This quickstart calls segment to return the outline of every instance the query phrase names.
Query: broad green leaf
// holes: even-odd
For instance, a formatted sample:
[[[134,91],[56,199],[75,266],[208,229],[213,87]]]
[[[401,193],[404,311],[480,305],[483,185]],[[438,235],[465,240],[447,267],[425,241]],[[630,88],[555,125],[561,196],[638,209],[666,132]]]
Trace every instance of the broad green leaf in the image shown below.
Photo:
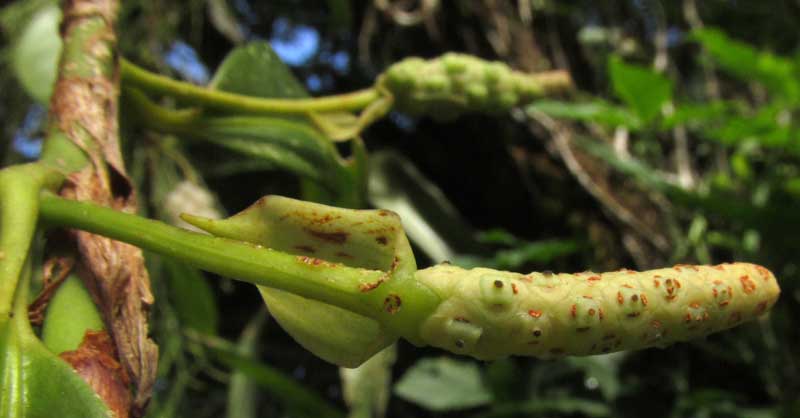
[[[714,28],[705,28],[692,32],[692,38],[700,42],[719,65],[726,71],[746,82],[756,81],[762,84],[773,94],[796,101],[800,98],[800,80],[798,80],[798,69],[792,60],[759,50],[745,43],[732,39],[721,30]]]
[[[357,267],[381,270],[398,274],[409,274],[416,269],[414,258],[397,215],[386,210],[360,211],[338,208],[276,196],[267,196],[240,213],[224,220],[213,220],[184,215],[186,221],[217,236],[245,241],[301,256],[307,256]],[[341,366],[355,367],[394,341],[396,337],[385,332],[376,321],[337,307],[274,289],[259,287],[271,313],[284,329],[309,351],[328,361]]]
[[[54,4],[43,8],[33,16],[19,36],[12,47],[12,67],[16,76],[29,94],[37,101],[41,103],[48,103],[56,78],[56,69],[61,49],[61,41],[58,30],[61,14],[59,7]]]
[[[540,100],[530,105],[525,109],[529,112],[536,111],[541,112],[556,118],[570,119],[588,122],[592,122],[611,127],[624,126],[634,130],[639,128],[642,123],[637,114],[631,113],[628,109],[613,105],[600,99],[595,99],[589,102],[579,103],[574,103],[552,100]]]
[[[670,81],[664,76],[648,68],[623,62],[619,56],[610,56],[608,64],[608,69],[613,91],[645,124],[651,122],[660,112],[664,104],[671,100],[672,94],[672,86]]]
[[[208,348],[212,354],[229,367],[243,373],[278,400],[294,411],[302,412],[302,416],[326,418],[343,418],[344,414],[340,410],[318,395],[299,384],[292,378],[285,375],[280,371],[249,356],[241,354],[236,345],[223,339],[211,336],[205,336],[193,333],[187,334]]]
[[[408,401],[433,411],[446,411],[466,409],[488,404],[493,400],[490,390],[484,385],[479,368],[474,362],[459,361],[446,357],[438,358],[427,358],[420,360],[405,373],[395,386],[395,394]]]
[[[255,41],[234,49],[228,54],[217,70],[209,86],[214,89],[257,97],[272,97],[297,98],[308,97],[308,94],[303,86],[293,75],[289,69],[274,52],[267,42],[261,41]]]

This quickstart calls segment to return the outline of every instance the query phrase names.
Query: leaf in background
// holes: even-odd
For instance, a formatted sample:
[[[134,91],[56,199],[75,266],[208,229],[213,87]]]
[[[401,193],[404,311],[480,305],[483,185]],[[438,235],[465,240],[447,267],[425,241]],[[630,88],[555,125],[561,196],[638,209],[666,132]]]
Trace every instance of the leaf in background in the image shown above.
[[[48,103],[56,78],[56,69],[61,50],[61,41],[58,31],[61,14],[59,7],[54,3],[43,8],[33,16],[16,39],[12,47],[12,67],[16,76],[27,92],[37,101],[41,103]]]
[[[229,382],[228,397],[226,409],[226,418],[258,418],[258,399],[257,384],[253,380],[240,370],[235,370],[231,377]],[[258,343],[264,326],[268,317],[265,310],[261,308],[248,323],[242,332],[237,343],[237,353],[254,358],[258,358]]]
[[[185,327],[205,334],[216,335],[218,326],[218,310],[214,296],[214,292],[203,275],[199,270],[165,257],[162,262],[164,270],[168,283],[172,304],[181,323]]]
[[[479,367],[475,363],[456,360],[446,357],[421,359],[405,373],[395,386],[395,394],[408,401],[433,411],[447,411],[465,409],[486,405],[492,401],[492,395],[489,389],[483,383]]]
[[[339,159],[338,154],[333,144],[316,130],[301,121],[292,119],[252,116],[223,116],[203,118],[194,122],[190,127],[180,129],[189,137],[213,143],[249,157],[253,157],[302,177],[317,181],[330,188],[336,187],[339,183],[339,177],[346,174]]]
[[[307,119],[296,117],[275,117],[263,118],[253,117],[246,123],[249,127],[226,124],[229,119],[221,118],[211,123],[222,124],[227,132],[206,133],[200,128],[192,130],[206,139],[245,155],[266,161],[324,186],[332,196],[329,203],[353,200],[346,197],[351,189],[356,188],[359,181],[348,168],[349,163],[342,158],[330,139]],[[216,72],[209,86],[215,89],[256,97],[273,98],[304,98],[309,96],[303,85],[293,75],[290,70],[275,53],[267,42],[254,41],[233,50],[225,59]],[[325,117],[336,116],[330,114]]]
[[[800,130],[791,121],[791,112],[783,103],[773,102],[759,108],[752,114],[746,114],[731,116],[725,119],[724,123],[717,127],[709,127],[704,131],[708,138],[713,139],[728,145],[737,145],[746,141],[753,141],[764,147],[782,149],[791,152],[796,155],[800,155]]]
[[[723,121],[734,112],[736,104],[724,101],[713,101],[708,103],[687,103],[678,105],[674,112],[664,117],[661,126],[661,130],[666,130],[671,129],[678,125],[697,125],[699,128],[711,123]]]
[[[672,84],[666,77],[648,68],[625,63],[619,56],[610,56],[608,64],[608,69],[614,93],[629,107],[634,111],[645,124],[650,122],[660,114],[663,105],[672,98]]]
[[[234,49],[228,54],[217,70],[208,88],[257,97],[272,98],[303,98],[309,96],[302,84],[294,76],[289,68],[280,59],[266,41],[255,41]]]
[[[370,159],[370,175],[368,181],[368,199],[373,206],[391,210],[400,215],[404,229],[409,238],[418,246],[435,262],[451,260],[459,253],[477,251],[483,248],[473,239],[472,229],[463,219],[457,210],[437,186],[428,179],[406,158],[396,152],[380,152],[372,155]]]
[[[571,357],[567,359],[573,366],[583,371],[585,378],[585,386],[590,389],[599,389],[603,395],[604,399],[610,402],[615,400],[619,393],[621,387],[618,376],[619,366],[622,361],[627,356],[627,352],[619,352],[610,354],[581,357]]]
[[[396,345],[393,344],[378,353],[357,368],[353,369],[339,368],[343,389],[343,396],[350,409],[349,418],[384,418],[391,393],[391,369],[396,359]]]
[[[240,354],[238,346],[226,340],[217,337],[200,335],[193,332],[187,332],[187,336],[202,344],[223,363],[249,377],[272,396],[275,400],[283,403],[287,408],[300,413],[304,416],[316,418],[344,418],[344,413],[336,407],[315,393],[309,390],[281,372],[249,356]]]
[[[642,126],[642,122],[636,114],[631,113],[628,109],[614,105],[600,99],[593,99],[591,102],[574,103],[552,100],[539,100],[530,105],[526,109],[527,112],[536,111],[541,112],[555,118],[569,119],[596,123],[610,127],[624,126],[634,131]]]
[[[52,353],[60,353],[78,349],[84,337],[85,332],[89,330],[98,331],[106,328],[87,290],[76,273],[72,273],[62,282],[57,291],[47,305],[46,319],[43,323],[41,337],[43,343]],[[75,321],[76,316],[81,321]]]
[[[230,8],[227,0],[208,0],[207,2],[209,15],[211,23],[217,30],[231,42],[235,44],[239,44],[245,40],[245,34],[234,13]]]
[[[714,28],[695,29],[691,37],[701,43],[720,66],[728,72],[745,82],[756,81],[764,85],[772,94],[789,99],[796,103],[800,97],[800,84],[795,63],[789,59],[778,56],[768,52],[760,51],[745,43],[732,39],[721,30]]]
[[[483,257],[468,255],[459,255],[453,259],[453,263],[464,268],[485,267],[503,270],[516,270],[528,263],[536,263],[545,264],[558,257],[571,254],[576,252],[581,249],[579,243],[573,240],[544,240],[533,242],[523,242],[515,243],[513,248],[498,251],[491,257]]]
[[[611,410],[605,403],[591,400],[565,396],[558,396],[524,402],[518,402],[494,405],[489,413],[472,415],[473,418],[513,418],[525,416],[546,416],[541,414],[548,412],[554,412],[572,416],[595,417],[599,418],[611,416]]]

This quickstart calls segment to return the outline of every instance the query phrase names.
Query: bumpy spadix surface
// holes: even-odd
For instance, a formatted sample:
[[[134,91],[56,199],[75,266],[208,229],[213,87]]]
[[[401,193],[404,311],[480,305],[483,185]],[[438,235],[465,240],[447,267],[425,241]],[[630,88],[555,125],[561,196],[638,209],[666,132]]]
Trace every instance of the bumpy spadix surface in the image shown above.
[[[422,326],[422,338],[429,344],[449,351],[487,360],[513,355],[521,355],[548,358],[565,355],[587,355],[665,345],[704,336],[736,325],[765,313],[777,300],[780,291],[773,273],[760,266],[743,262],[713,266],[678,265],[674,267],[642,272],[627,270],[605,273],[588,272],[573,274],[531,273],[526,275],[481,268],[466,270],[454,266],[442,265],[418,271],[415,277],[442,296],[443,301]]]

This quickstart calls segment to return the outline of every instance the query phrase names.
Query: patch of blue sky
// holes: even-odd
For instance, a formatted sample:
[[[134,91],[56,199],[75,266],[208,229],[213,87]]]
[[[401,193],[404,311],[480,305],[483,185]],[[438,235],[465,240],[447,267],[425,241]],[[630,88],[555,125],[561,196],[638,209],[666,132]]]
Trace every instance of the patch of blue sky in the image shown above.
[[[173,42],[169,50],[164,54],[164,58],[167,65],[178,73],[182,78],[193,83],[203,85],[208,83],[210,75],[208,69],[200,60],[198,55],[194,49],[185,42],[178,40]]]
[[[305,64],[318,53],[320,46],[320,34],[315,28],[301,24],[294,24],[286,18],[281,17],[275,20],[272,27],[272,34],[269,40],[270,44],[277,55],[287,64],[291,66],[300,66]]]
[[[46,116],[46,109],[38,104],[34,104],[29,109],[21,125],[14,134],[12,145],[14,150],[26,158],[31,159],[37,158],[41,153],[43,138],[41,134],[41,126]]]

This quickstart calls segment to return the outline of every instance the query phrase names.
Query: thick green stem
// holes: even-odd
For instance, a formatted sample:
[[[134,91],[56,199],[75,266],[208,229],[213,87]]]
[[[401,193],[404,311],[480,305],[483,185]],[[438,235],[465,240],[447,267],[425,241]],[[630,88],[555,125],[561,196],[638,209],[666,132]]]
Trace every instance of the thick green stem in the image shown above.
[[[9,315],[14,295],[26,261],[36,227],[37,222],[39,199],[39,191],[44,187],[52,186],[61,182],[61,176],[56,172],[39,164],[27,164],[11,167],[0,171],[0,318],[5,318]]]
[[[63,199],[47,192],[41,196],[41,218],[54,225],[77,228],[96,233],[133,244],[154,252],[183,261],[205,270],[260,285],[284,290],[298,295],[332,304],[371,317],[375,317],[375,309],[365,302],[365,295],[360,289],[383,278],[386,272],[351,267],[302,256],[295,256],[248,243],[188,231],[159,222],[124,213],[92,204]]]
[[[121,65],[122,80],[124,84],[136,87],[148,92],[161,94],[173,97],[183,102],[200,106],[236,113],[261,114],[296,114],[321,113],[343,111],[356,111],[361,110],[380,98],[379,92],[374,87],[350,93],[320,98],[294,99],[270,99],[260,98],[214,90],[179,81],[150,72],[123,59]]]

